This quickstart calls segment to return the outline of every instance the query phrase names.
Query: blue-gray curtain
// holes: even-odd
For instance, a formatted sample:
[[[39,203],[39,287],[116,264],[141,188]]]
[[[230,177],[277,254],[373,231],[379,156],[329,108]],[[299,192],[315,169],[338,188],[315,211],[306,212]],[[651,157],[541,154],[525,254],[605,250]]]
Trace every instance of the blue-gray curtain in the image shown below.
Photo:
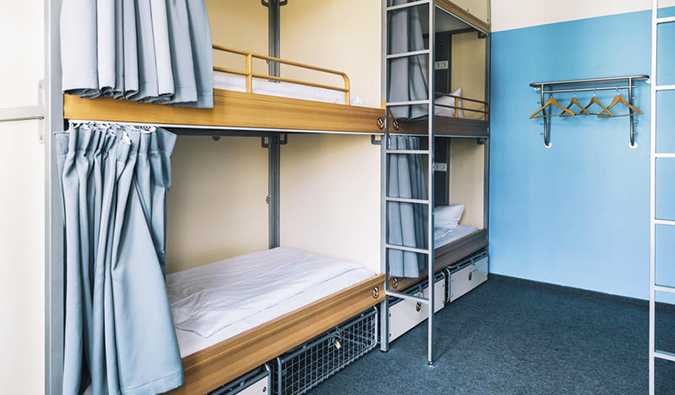
[[[389,60],[388,82],[389,86],[387,101],[392,102],[419,100],[425,100],[428,96],[427,58],[425,55],[393,59]],[[388,43],[388,53],[393,54],[416,51],[425,49],[419,7],[413,7],[388,13],[389,38]],[[412,119],[428,115],[427,106],[402,106],[391,108],[392,114],[396,119]],[[387,5],[392,6],[406,3],[410,0],[389,0]]]
[[[142,129],[132,126],[98,123],[87,123],[56,134],[58,164],[61,177],[64,209],[66,254],[65,261],[65,329],[63,395],[80,394],[87,386],[95,394],[153,394],[165,392],[182,384],[184,376],[164,280],[165,264],[165,230],[167,195],[171,180],[170,156],[175,142],[175,135],[160,128]]]
[[[61,36],[62,80],[64,92],[87,98],[104,97],[154,103],[206,108],[213,108],[212,56],[210,26],[204,0],[63,0],[60,24]]]
[[[389,244],[420,248],[426,248],[427,240],[427,206],[420,204],[388,202],[387,208],[388,222],[387,236]],[[421,199],[427,199],[427,189],[422,156],[418,154],[391,154],[388,158],[388,196],[393,197]],[[418,277],[421,270],[426,267],[426,260],[425,255],[411,252],[388,249],[388,262],[392,276],[403,277]],[[389,136],[389,148],[395,150],[420,150],[420,138],[409,136]]]

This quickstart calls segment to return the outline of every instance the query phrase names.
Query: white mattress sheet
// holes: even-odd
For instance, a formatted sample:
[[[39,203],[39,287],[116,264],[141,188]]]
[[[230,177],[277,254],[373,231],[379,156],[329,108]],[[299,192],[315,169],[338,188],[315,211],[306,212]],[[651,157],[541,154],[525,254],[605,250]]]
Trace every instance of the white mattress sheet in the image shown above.
[[[259,94],[331,103],[341,104],[345,104],[345,96],[343,92],[322,88],[314,87],[291,83],[283,82],[275,82],[253,78],[252,92]],[[214,72],[213,77],[213,82],[214,88],[219,89],[246,92],[246,77],[237,75],[219,72]],[[363,100],[358,95],[350,94],[350,105],[363,106]]]
[[[459,225],[453,228],[434,229],[434,244],[435,248],[441,247],[475,232],[479,229],[475,226],[465,225]]]
[[[282,247],[253,253],[167,275],[167,287],[182,358],[188,355],[229,338],[374,276],[375,273],[356,264],[318,256],[303,251]]]

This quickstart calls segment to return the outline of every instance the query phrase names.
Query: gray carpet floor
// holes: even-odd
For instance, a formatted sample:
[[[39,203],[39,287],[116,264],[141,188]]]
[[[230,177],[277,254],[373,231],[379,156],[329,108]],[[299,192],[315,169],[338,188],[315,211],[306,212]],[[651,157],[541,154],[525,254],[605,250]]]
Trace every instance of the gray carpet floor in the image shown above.
[[[436,315],[436,366],[428,367],[426,363],[426,322],[394,341],[389,352],[372,351],[311,391],[311,395],[333,394],[648,394],[648,307],[646,302],[507,278],[493,275],[489,281],[446,307]],[[661,306],[658,310],[657,318],[658,348],[675,352],[675,312],[672,307]],[[657,394],[675,394],[675,362],[656,361]]]

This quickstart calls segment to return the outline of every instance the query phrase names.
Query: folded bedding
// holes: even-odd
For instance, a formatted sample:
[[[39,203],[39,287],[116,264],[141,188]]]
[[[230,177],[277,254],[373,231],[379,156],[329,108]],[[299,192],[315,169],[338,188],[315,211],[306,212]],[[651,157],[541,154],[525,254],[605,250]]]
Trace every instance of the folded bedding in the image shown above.
[[[254,78],[252,82],[252,92],[258,94],[315,101],[339,104],[345,104],[345,94],[339,91],[285,82],[277,82],[269,81],[264,79]],[[213,77],[213,84],[215,89],[229,90],[242,92],[246,92],[246,77],[242,76],[219,72],[214,72]],[[350,105],[363,106],[363,101],[358,95],[350,94]]]
[[[182,357],[229,338],[374,276],[375,273],[357,264],[314,255],[303,251],[282,247],[256,252],[167,275],[167,288]]]

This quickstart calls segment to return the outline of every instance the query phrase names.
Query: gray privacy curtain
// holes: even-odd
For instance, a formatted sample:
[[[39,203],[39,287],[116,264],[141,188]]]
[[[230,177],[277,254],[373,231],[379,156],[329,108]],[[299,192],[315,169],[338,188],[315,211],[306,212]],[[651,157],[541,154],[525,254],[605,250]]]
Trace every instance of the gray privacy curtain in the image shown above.
[[[64,92],[90,98],[102,96],[135,101],[205,108],[213,108],[212,56],[210,28],[204,0],[63,0],[60,25],[61,33],[62,82]]]
[[[136,127],[96,123],[87,123],[56,134],[56,143],[64,206],[66,255],[65,260],[65,329],[63,395],[80,394],[87,386],[95,394],[153,394],[165,392],[182,384],[184,376],[164,280],[165,262],[165,230],[167,195],[170,185],[170,157],[175,141],[175,135],[162,129],[143,130]]]
[[[426,248],[427,236],[427,209],[425,205],[408,203],[388,202],[387,208],[388,222],[387,236],[389,244],[420,248]],[[388,196],[393,197],[421,199],[427,199],[426,180],[422,156],[417,154],[390,154],[388,160]],[[426,265],[425,255],[411,252],[388,249],[388,261],[391,275],[398,277],[418,277],[420,270],[424,269]],[[389,148],[395,150],[420,150],[420,138],[408,136],[391,136],[389,140]]]
[[[427,56],[417,56],[393,59],[389,60],[389,71],[388,75],[389,93],[388,102],[394,102],[420,100],[426,100],[428,96]],[[419,7],[413,7],[406,9],[390,12],[388,16],[389,35],[388,50],[389,54],[403,53],[425,49]],[[403,106],[391,108],[393,116],[398,119],[412,119],[428,115],[427,106]],[[403,4],[410,2],[407,0],[388,0],[389,6]]]

